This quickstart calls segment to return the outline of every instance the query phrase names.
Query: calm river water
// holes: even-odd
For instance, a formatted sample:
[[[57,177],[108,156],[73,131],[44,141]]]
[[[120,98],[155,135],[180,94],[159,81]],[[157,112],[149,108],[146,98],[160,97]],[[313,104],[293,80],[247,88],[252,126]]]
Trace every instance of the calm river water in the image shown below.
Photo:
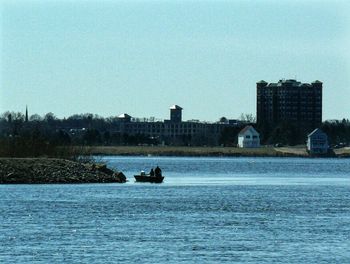
[[[350,159],[252,158],[104,157],[100,159],[125,173],[130,181],[125,184],[40,185],[0,185],[0,263],[195,263],[350,263]],[[157,165],[161,167],[166,178],[163,184],[134,183],[132,176],[142,169],[147,170]]]

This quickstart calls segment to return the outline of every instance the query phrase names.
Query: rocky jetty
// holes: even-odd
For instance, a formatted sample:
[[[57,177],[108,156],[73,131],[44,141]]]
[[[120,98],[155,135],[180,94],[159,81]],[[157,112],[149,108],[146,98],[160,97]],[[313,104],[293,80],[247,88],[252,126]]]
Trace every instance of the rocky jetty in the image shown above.
[[[35,184],[58,183],[121,183],[126,182],[126,176],[121,172],[116,172],[108,168],[103,164],[85,164],[62,159],[48,158],[0,158],[0,184]]]

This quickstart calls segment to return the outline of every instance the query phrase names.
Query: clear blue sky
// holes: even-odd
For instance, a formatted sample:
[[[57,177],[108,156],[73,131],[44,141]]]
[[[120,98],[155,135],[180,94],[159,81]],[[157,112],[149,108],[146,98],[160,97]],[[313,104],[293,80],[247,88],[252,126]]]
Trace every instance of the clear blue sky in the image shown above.
[[[238,118],[242,112],[256,114],[256,82],[262,79],[268,82],[275,82],[282,78],[296,78],[303,82],[311,82],[317,79],[324,82],[323,119],[350,118],[350,1],[178,1],[70,1],[66,0],[48,1],[1,0],[1,40],[0,113],[10,110],[23,112],[27,103],[31,114],[53,112],[59,117],[64,117],[77,113],[95,113],[106,117],[127,113],[135,117],[149,117],[168,118],[170,105],[177,104],[184,108],[183,114],[184,120],[193,119],[216,121],[221,117]]]

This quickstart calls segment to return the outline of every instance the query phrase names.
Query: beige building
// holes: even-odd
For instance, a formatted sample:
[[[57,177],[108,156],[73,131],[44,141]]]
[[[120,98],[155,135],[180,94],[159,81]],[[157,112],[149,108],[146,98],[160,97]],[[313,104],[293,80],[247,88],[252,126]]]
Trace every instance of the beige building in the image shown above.
[[[235,120],[237,122],[222,122],[210,123],[197,121],[199,120],[182,121],[182,110],[184,109],[177,105],[170,106],[170,120],[156,121],[153,119],[143,119],[133,118],[127,114],[123,114],[117,117],[118,123],[113,125],[117,128],[114,133],[133,135],[144,135],[150,138],[154,138],[159,139],[159,142],[167,144],[172,144],[195,145],[201,144],[214,145],[218,145],[222,130],[226,127],[234,127],[239,125],[240,123]]]

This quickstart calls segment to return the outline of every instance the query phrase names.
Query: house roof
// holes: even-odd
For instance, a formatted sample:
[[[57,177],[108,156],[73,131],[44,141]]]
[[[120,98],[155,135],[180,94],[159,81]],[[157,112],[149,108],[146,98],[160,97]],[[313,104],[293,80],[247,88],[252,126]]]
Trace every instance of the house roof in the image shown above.
[[[183,108],[177,105],[174,105],[169,108],[172,110],[177,109],[178,110],[182,110]]]
[[[131,116],[125,113],[124,113],[120,115],[119,114],[118,118],[131,118]]]
[[[239,132],[238,136],[239,134],[239,136],[245,134],[249,129],[252,133],[256,134],[260,135],[259,134],[251,125],[249,125],[245,127]]]
[[[308,133],[308,137],[310,137],[316,135],[322,134],[327,135],[319,128],[314,129],[309,135]]]

